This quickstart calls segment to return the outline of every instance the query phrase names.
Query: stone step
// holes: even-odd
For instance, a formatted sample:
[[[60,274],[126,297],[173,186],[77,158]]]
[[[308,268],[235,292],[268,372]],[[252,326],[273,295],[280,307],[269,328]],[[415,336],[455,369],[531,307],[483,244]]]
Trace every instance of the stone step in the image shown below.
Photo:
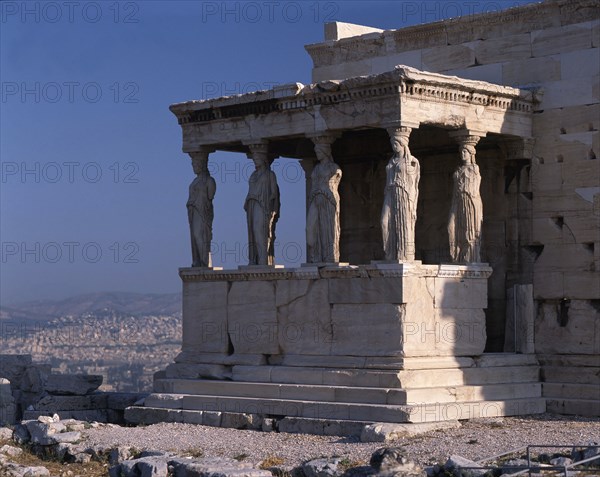
[[[490,384],[499,384],[506,383],[513,384],[518,383],[535,382],[539,382],[539,366],[501,366],[503,367],[485,368],[443,369],[435,370],[404,370],[399,372],[398,375],[403,388],[426,388],[431,387],[431,383],[435,383],[436,387],[459,386],[471,385],[474,386],[480,386]]]
[[[571,399],[553,398],[547,398],[547,408],[548,412],[561,414],[576,415],[592,417],[600,417],[600,400]]]
[[[281,416],[328,420],[403,423],[416,423],[429,422],[543,413],[546,409],[546,401],[542,398],[536,398],[465,402],[459,403],[440,403],[400,406],[345,403],[322,403],[311,401],[263,399],[232,397],[198,396],[183,395],[179,399],[183,409],[144,407],[135,406],[126,409],[125,417],[129,422],[149,424],[156,422],[186,422],[183,416],[188,415],[192,422],[225,427],[232,427],[221,423],[224,416],[230,416],[231,422],[238,422],[233,416],[247,416],[243,418],[252,421],[252,416]]]
[[[169,396],[182,394],[281,399],[310,400],[314,401],[397,405],[423,403],[471,401],[485,400],[486,398],[503,399],[541,397],[541,387],[540,383],[493,384],[481,386],[466,386],[407,389],[332,386],[314,385],[298,385],[267,383],[252,383],[228,381],[204,380],[163,379],[155,381],[156,393],[147,398],[147,405],[155,407],[170,407]]]
[[[381,370],[317,368],[305,367],[268,366],[234,366],[232,377],[233,381],[291,384],[310,384],[319,385],[386,388],[429,388],[433,382],[437,387],[528,382],[539,382],[539,366],[526,366],[475,367],[467,368],[403,370],[399,371]]]
[[[476,386],[454,386],[430,388],[418,388],[406,390],[407,401],[406,404],[437,403],[451,403],[460,402],[483,401],[488,399],[499,400],[513,399],[540,398],[542,394],[541,384],[536,382],[523,382],[521,383],[511,383],[491,384]]]
[[[380,404],[406,404],[406,393],[403,389],[364,387],[353,387],[318,385],[306,385],[271,383],[240,382],[232,381],[165,379],[155,381],[155,388],[159,388],[159,392],[166,393],[242,397],[255,397],[275,399],[288,399],[333,402]]]
[[[548,382],[571,383],[592,384],[596,386],[600,386],[600,367],[558,366],[541,366],[541,374],[544,382]]]
[[[228,413],[209,411],[199,411],[132,406],[126,409],[125,416],[128,423],[149,425],[164,422],[171,422],[204,425],[214,427],[225,427],[241,429],[251,429],[267,431],[275,430],[273,419],[269,420],[262,417],[239,413]],[[369,421],[340,420],[322,419],[312,419],[293,417],[287,417],[277,420],[277,431],[292,433],[307,433],[321,435],[347,436],[352,435],[360,436],[364,427],[373,423]]]
[[[356,369],[346,369],[276,366],[241,366],[233,366],[232,373],[233,381],[291,384],[309,384],[335,386],[373,387],[380,388],[401,388],[398,371],[390,370]]]
[[[409,422],[409,414],[403,406],[348,403],[319,402],[310,400],[273,399],[242,397],[221,397],[206,395],[184,395],[182,399],[183,410],[213,411],[235,413],[299,417],[319,419],[360,420],[358,421]]]
[[[479,401],[474,401],[455,403],[436,403],[404,406],[409,409],[409,422],[417,423],[471,419],[476,418],[510,416],[533,414],[537,414],[546,412],[546,402],[544,398],[538,397],[532,398]]]
[[[474,358],[475,366],[483,368],[484,367],[522,366],[538,365],[539,363],[535,354],[524,354],[502,353],[485,353]]]
[[[568,383],[542,383],[542,388],[543,396],[549,398],[567,398],[596,400],[600,401],[600,386],[592,384]]]
[[[270,356],[269,365],[304,367],[392,369],[398,370],[403,369],[424,369],[484,367],[539,365],[536,356],[532,354],[487,353],[474,358],[466,357],[444,356],[416,357],[365,357],[343,356],[295,355]],[[231,364],[238,364],[234,360]],[[242,364],[253,364],[251,363],[238,363]]]
[[[597,354],[589,355],[552,355],[542,354],[537,356],[541,365],[546,366],[556,366],[561,367],[568,366],[581,368],[582,367],[599,367],[599,359]]]

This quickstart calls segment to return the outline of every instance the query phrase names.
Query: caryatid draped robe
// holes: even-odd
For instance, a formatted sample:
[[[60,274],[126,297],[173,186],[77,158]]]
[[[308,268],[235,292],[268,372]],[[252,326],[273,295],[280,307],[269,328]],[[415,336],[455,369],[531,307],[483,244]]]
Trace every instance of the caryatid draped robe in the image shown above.
[[[249,261],[249,265],[273,265],[274,257],[275,225],[279,216],[280,203],[279,190],[274,172],[267,167],[255,170],[249,178],[249,190],[245,201],[244,208],[247,214]]]
[[[211,267],[211,262],[210,252],[212,237],[212,225],[214,216],[213,201],[216,189],[216,185],[215,181],[208,172],[202,172],[194,179],[189,188],[189,197],[187,203],[189,225],[190,225],[191,244],[192,248],[193,267]]]
[[[331,160],[321,160],[315,166],[311,175],[311,189],[306,229],[307,235],[307,262],[312,263],[324,262],[331,263],[339,263],[340,215],[340,200],[338,189],[342,174],[341,168]]]
[[[384,252],[386,260],[395,261],[401,261],[414,260],[415,252],[415,227],[417,216],[418,187],[420,178],[420,165],[418,160],[410,154],[407,146],[404,150],[394,155],[386,167],[386,183],[381,220]]]

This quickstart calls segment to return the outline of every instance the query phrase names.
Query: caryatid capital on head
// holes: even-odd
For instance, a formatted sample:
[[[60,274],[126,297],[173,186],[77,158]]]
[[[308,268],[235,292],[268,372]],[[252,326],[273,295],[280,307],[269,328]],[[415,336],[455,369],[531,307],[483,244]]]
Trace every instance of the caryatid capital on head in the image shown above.
[[[393,126],[386,128],[389,135],[392,148],[395,154],[401,154],[403,150],[405,151],[407,158],[410,154],[409,145],[409,138],[413,128],[406,126]]]
[[[249,152],[247,153],[247,157],[255,162],[255,165],[259,163],[263,163],[269,168],[273,162],[279,155],[269,152],[269,145],[266,140],[262,140],[257,142],[248,143]]]
[[[476,146],[481,138],[485,136],[486,132],[475,131],[467,129],[452,131],[448,134],[459,144],[459,153],[463,163],[468,163],[475,164],[476,150]]]
[[[187,151],[191,159],[193,168],[195,173],[198,174],[203,171],[208,171],[208,162],[209,154],[215,151],[215,149],[207,146],[200,146],[199,148],[192,151]]]
[[[333,132],[319,132],[308,136],[312,141],[314,145],[314,150],[318,160],[328,159],[333,161],[332,151],[331,150],[332,146],[336,139],[340,137],[340,134]]]

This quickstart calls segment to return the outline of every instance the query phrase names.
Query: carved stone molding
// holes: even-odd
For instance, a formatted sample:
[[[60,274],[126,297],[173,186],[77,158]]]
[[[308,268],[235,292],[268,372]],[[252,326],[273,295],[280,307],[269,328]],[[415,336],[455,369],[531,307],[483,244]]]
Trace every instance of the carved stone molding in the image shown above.
[[[321,145],[319,144],[328,145],[332,145],[340,136],[341,138],[341,133],[332,131],[322,131],[324,132],[319,132],[307,134],[306,137],[312,140],[315,145]]]
[[[399,139],[404,138],[408,139],[409,138],[413,128],[405,125],[400,125],[396,126],[391,126],[385,127],[391,139],[392,138],[397,138]]]
[[[262,142],[251,143],[247,144],[250,150],[250,152],[248,156],[250,158],[254,157],[257,155],[263,155],[263,153],[266,157],[268,154],[269,149],[268,142],[266,141],[260,141]]]
[[[302,279],[311,280],[329,278],[353,278],[392,277],[420,276],[454,278],[488,278],[492,272],[492,268],[486,263],[459,265],[452,264],[430,265],[424,265],[418,261],[413,262],[393,263],[375,263],[368,265],[353,265],[342,267],[317,267],[281,268],[259,267],[255,269],[246,267],[242,270],[223,270],[204,268],[179,268],[179,274],[183,282],[212,281],[282,280]]]
[[[438,265],[437,277],[468,278],[488,278],[492,273],[492,268],[487,264],[480,264],[459,265],[447,264]]]
[[[179,268],[179,275],[183,282],[212,281],[236,281],[259,280],[279,280],[296,278],[293,273],[293,269],[272,268],[264,267],[258,267],[255,271],[247,268],[244,270],[219,270],[188,268]]]
[[[449,137],[453,138],[460,146],[470,146],[475,147],[478,143],[480,139],[486,135],[486,132],[478,131],[467,129],[462,129],[449,132]]]

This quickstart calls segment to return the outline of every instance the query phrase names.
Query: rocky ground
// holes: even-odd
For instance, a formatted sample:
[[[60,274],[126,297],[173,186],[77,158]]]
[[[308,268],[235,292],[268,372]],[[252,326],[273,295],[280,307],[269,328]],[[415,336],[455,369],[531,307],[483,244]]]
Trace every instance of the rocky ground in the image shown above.
[[[16,428],[14,434],[6,428],[0,432],[0,476],[98,477],[102,475],[123,476],[162,476],[171,475],[265,477],[270,475],[308,477],[365,476],[369,475],[422,476],[428,475],[420,467],[446,463],[451,455],[477,460],[530,444],[570,446],[563,449],[552,448],[536,449],[535,454],[541,454],[539,462],[555,465],[568,464],[570,458],[600,454],[600,449],[588,446],[600,443],[600,419],[545,415],[511,418],[495,418],[466,421],[458,428],[433,431],[414,437],[402,437],[386,443],[362,443],[352,438],[227,429],[185,424],[159,424],[141,427],[124,427],[42,417],[37,421],[28,421]],[[463,475],[452,471],[451,463],[444,468],[429,469],[429,476]],[[385,467],[374,466],[385,460],[405,467],[404,471],[385,472]],[[600,475],[600,466],[573,475],[590,477]],[[469,466],[468,461],[455,457],[454,461]],[[517,459],[525,453],[520,451],[509,457]],[[520,465],[524,461],[513,460],[513,465]],[[571,446],[580,447],[574,454]],[[377,449],[387,448],[384,454]],[[27,473],[28,468],[37,470]]]
[[[202,451],[204,455],[230,457],[243,456],[249,462],[260,464],[263,460],[273,457],[283,460],[285,466],[292,467],[308,460],[320,457],[341,456],[362,463],[368,462],[372,452],[381,447],[382,443],[363,443],[351,438],[263,432],[217,428],[187,424],[168,424],[164,423],[139,428],[98,428],[85,431],[84,436],[90,444],[101,445],[115,444],[167,451]],[[415,437],[400,438],[392,443],[396,446],[403,446],[411,457],[424,466],[444,461],[452,454],[458,454],[471,459],[478,460],[530,444],[559,445],[583,445],[593,442],[600,443],[600,419],[582,418],[544,414],[535,416],[476,419],[464,422],[460,428],[434,431]]]

